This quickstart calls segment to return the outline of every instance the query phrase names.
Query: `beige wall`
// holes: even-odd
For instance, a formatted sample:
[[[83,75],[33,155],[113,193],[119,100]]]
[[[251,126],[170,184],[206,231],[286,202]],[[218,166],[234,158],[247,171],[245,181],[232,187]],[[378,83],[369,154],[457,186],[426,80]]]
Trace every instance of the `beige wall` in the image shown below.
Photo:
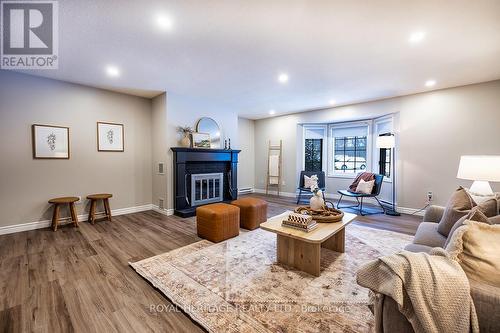
[[[53,197],[64,196],[85,196],[90,193],[111,192],[114,196],[111,202],[112,209],[124,208],[148,204],[152,203],[151,100],[57,81],[4,71],[0,71],[0,226],[6,226],[49,219],[51,214],[47,200]],[[58,125],[70,127],[71,158],[67,160],[36,160],[32,159],[31,128],[33,123]],[[125,152],[97,152],[96,143],[96,121],[124,123]],[[78,209],[80,214],[84,209],[84,205],[79,204]]]
[[[373,118],[392,113],[397,114],[399,118],[396,125],[399,139],[398,166],[398,205],[407,208],[420,208],[425,204],[427,191],[434,191],[434,199],[437,204],[444,204],[453,190],[458,185],[470,186],[471,182],[455,179],[460,155],[471,154],[500,154],[500,81],[484,83],[377,101],[260,120],[255,122],[255,184],[257,188],[264,189],[266,169],[266,141],[284,139],[284,160],[283,167],[285,187],[284,191],[295,192],[302,157],[296,141],[300,133],[300,123],[330,123]],[[329,193],[335,193],[337,189],[345,188],[351,180],[336,178],[328,178],[327,186]],[[491,184],[495,191],[500,191],[500,184]]]
[[[223,136],[231,139],[232,148],[238,148],[238,115],[230,108],[206,99],[199,99],[168,92],[167,95],[167,123],[166,127],[167,139],[167,209],[173,209],[173,172],[172,168],[173,158],[171,147],[178,147],[181,136],[177,131],[177,126],[190,126],[194,129],[198,120],[202,117],[211,117],[219,124]]]
[[[243,118],[238,118],[238,141],[239,145],[238,149],[242,149],[239,155],[238,176],[238,185],[239,189],[246,188],[254,188],[255,174],[255,149],[254,151],[255,144],[254,139],[255,127],[255,121]]]
[[[165,209],[167,205],[167,154],[169,149],[167,141],[167,94],[164,93],[152,99],[152,123],[151,127],[152,143],[152,163],[153,167],[152,174],[152,195],[153,205],[159,206],[159,200],[163,199]],[[164,163],[164,174],[158,174],[158,165],[160,162]]]

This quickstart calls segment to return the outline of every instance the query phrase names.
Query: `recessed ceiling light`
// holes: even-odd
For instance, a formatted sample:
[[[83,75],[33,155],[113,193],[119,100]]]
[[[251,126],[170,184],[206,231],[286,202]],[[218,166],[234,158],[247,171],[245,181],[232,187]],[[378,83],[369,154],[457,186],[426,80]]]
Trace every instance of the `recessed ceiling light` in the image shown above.
[[[409,42],[415,44],[421,42],[425,37],[425,32],[421,31],[417,31],[412,33],[409,38]]]
[[[278,77],[278,81],[283,84],[288,82],[289,78],[288,74],[284,73],[280,73]]]
[[[436,81],[432,79],[429,80],[428,79],[425,83],[426,88],[427,87],[431,87],[435,85],[436,83]]]
[[[336,103],[336,101],[332,99],[331,100],[330,99],[328,103],[331,105],[335,105]]]
[[[120,76],[120,70],[115,66],[110,65],[106,67],[106,74],[110,77],[116,77]]]
[[[161,30],[168,31],[172,30],[173,26],[173,21],[171,17],[165,14],[158,14],[156,18],[156,23],[157,25]]]
[[[269,113],[271,115],[273,115],[277,112],[274,110],[270,110]]]

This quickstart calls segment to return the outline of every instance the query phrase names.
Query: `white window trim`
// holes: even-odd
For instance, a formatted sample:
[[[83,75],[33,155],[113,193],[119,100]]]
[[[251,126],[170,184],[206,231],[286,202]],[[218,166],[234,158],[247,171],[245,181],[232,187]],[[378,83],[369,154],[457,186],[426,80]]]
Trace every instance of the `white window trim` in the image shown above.
[[[319,129],[323,130],[324,136],[323,136],[322,159],[322,168],[323,170],[327,170],[328,164],[328,125],[309,124],[306,124],[302,125],[302,170],[305,170],[305,148],[306,130],[309,129]]]
[[[328,170],[327,174],[328,178],[343,178],[354,179],[357,174],[334,173],[334,138],[332,133],[334,129],[365,126],[367,127],[367,156],[366,160],[367,164],[366,171],[372,170],[372,133],[373,120],[366,120],[364,121],[355,121],[351,122],[341,123],[332,124],[328,125]]]
[[[374,128],[373,140],[375,143],[376,137],[380,134],[378,128],[381,124],[390,123],[391,133],[394,133],[394,115],[393,114],[385,116],[373,120]],[[390,171],[391,177],[384,176],[384,180],[383,181],[388,183],[392,183],[392,179],[393,169],[392,163],[394,163],[394,149],[391,152],[391,169]],[[375,161],[375,160],[378,155],[374,152],[379,149],[374,144],[373,150],[374,148],[373,160],[374,170],[375,174],[379,172],[378,165],[379,160]],[[395,149],[398,147],[397,143]]]

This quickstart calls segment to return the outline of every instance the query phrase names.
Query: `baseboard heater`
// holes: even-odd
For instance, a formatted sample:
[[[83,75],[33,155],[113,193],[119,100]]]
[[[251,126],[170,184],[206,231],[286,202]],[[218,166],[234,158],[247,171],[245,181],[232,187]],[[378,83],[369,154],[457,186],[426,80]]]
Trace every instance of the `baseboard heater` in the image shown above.
[[[245,188],[240,188],[238,191],[239,194],[249,194],[254,192],[253,188],[249,187]]]

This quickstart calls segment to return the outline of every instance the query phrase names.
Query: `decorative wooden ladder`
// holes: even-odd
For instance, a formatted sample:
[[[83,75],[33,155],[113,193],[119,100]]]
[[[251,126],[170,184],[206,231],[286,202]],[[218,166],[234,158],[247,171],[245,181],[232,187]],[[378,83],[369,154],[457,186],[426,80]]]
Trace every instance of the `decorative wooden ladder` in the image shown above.
[[[266,189],[266,196],[269,191],[269,186],[277,185],[277,193],[279,197],[280,193],[282,179],[282,150],[283,152],[282,144],[282,140],[280,140],[279,145],[272,145],[269,139],[268,151],[268,155]],[[277,162],[277,168],[275,167]]]

